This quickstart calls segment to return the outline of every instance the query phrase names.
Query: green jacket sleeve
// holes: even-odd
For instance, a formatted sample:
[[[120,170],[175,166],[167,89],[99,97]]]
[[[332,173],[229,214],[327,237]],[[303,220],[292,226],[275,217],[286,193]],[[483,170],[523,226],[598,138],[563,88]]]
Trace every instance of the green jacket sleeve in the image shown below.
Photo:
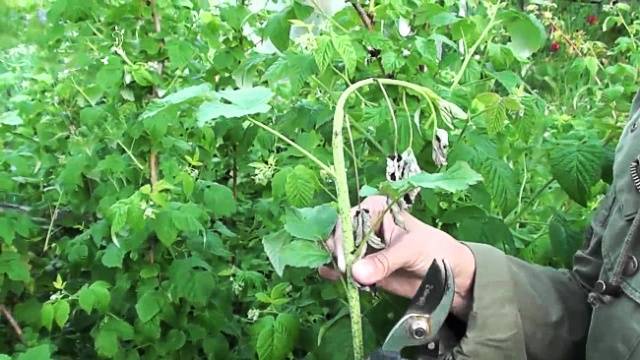
[[[587,295],[569,271],[552,269],[530,264],[506,255],[497,249],[487,245],[468,243],[476,258],[476,271],[472,308],[468,318],[466,335],[447,358],[461,360],[471,359],[478,360],[526,359],[531,360],[564,360],[584,358],[584,351],[591,307],[587,302]]]
[[[601,202],[592,220],[582,249],[575,254],[573,270],[558,270],[528,263],[510,256],[491,246],[473,243],[466,243],[475,254],[476,266],[472,308],[468,318],[466,334],[446,358],[458,360],[472,359],[477,360],[525,359],[532,360],[567,360],[583,359],[591,312],[591,308],[587,301],[587,296],[598,276],[602,265],[601,240],[614,199],[611,191]]]

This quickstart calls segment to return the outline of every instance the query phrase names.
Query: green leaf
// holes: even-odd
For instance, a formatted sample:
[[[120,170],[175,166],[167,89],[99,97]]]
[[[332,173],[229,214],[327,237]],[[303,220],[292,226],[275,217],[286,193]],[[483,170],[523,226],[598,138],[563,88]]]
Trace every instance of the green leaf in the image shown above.
[[[290,8],[286,8],[285,10],[273,15],[269,18],[265,27],[265,33],[278,50],[285,51],[289,45],[289,36],[291,27],[291,23],[289,21],[293,15]]]
[[[268,236],[263,237],[262,242],[264,250],[274,269],[277,274],[282,277],[284,269],[286,265],[285,261],[282,257],[282,251],[285,245],[290,242],[290,238],[288,234],[282,229],[281,231],[267,235]]]
[[[310,77],[316,73],[317,69],[316,62],[314,56],[310,54],[302,54],[288,52],[282,56],[267,69],[263,77],[271,83],[275,87],[282,83],[282,80],[287,80],[291,87],[291,91],[296,92],[302,88],[306,84]]]
[[[325,69],[332,63],[335,53],[332,42],[330,37],[325,35],[320,36],[316,37],[316,41],[317,47],[313,52],[316,63],[320,72],[324,72]]]
[[[441,190],[448,192],[456,192],[464,190],[470,186],[480,182],[483,180],[482,176],[476,172],[465,162],[459,161],[442,173],[431,174],[423,172],[410,177],[407,181],[415,186],[424,188]]]
[[[563,265],[570,265],[574,254],[579,248],[584,240],[581,231],[576,231],[561,213],[556,213],[551,219],[549,223],[549,236],[551,248],[554,256],[560,260]]]
[[[70,306],[67,300],[61,299],[56,302],[54,306],[54,313],[55,313],[54,317],[57,324],[62,329],[68,320],[70,313]]]
[[[48,331],[51,331],[52,326],[54,318],[54,308],[53,304],[47,302],[42,305],[41,312],[41,326],[45,327]]]
[[[87,156],[84,154],[78,154],[68,158],[65,164],[63,169],[59,173],[58,180],[64,188],[71,190],[75,190],[81,185],[83,180],[82,175],[85,168],[88,162]]]
[[[125,253],[122,249],[118,247],[114,244],[109,244],[103,254],[101,260],[103,265],[109,268],[122,268],[122,264]]]
[[[283,199],[286,195],[286,183],[288,176],[292,173],[294,169],[290,167],[285,167],[276,172],[271,181],[272,195],[274,199]]]
[[[154,85],[156,81],[150,72],[145,64],[136,64],[128,67],[133,78],[136,83],[142,86],[150,86]]]
[[[562,140],[557,142],[549,152],[549,162],[551,166],[551,172],[562,188],[569,196],[572,199],[581,205],[586,206],[591,194],[591,187],[597,183],[601,176],[601,165],[604,155],[604,151],[601,145],[597,141],[589,142],[585,142],[573,140]]]
[[[531,14],[526,14],[513,10],[508,10],[501,13],[499,17],[511,37],[510,47],[515,54],[521,58],[526,58],[543,47],[546,41],[546,31],[544,25],[536,18]]]
[[[135,306],[136,311],[141,321],[146,322],[150,320],[160,311],[163,301],[162,297],[158,292],[154,291],[150,291],[143,294],[138,300]]]
[[[166,209],[159,212],[154,220],[153,225],[155,231],[158,238],[165,246],[170,247],[177,239],[178,231],[173,222],[171,210]]]
[[[8,217],[0,218],[0,238],[2,238],[7,245],[12,245],[13,241],[15,238],[15,231],[13,221]]]
[[[162,346],[169,351],[177,351],[185,345],[186,340],[186,336],[184,332],[180,330],[176,329],[171,329],[168,334]]]
[[[19,253],[6,251],[1,253],[0,254],[0,274],[6,274],[11,280],[23,282],[28,282],[31,280],[31,276],[29,272],[29,266],[22,258]]]
[[[501,84],[506,88],[509,93],[514,93],[515,89],[523,82],[518,75],[512,71],[500,71],[492,74],[498,81]]]
[[[100,328],[107,331],[112,331],[116,333],[119,338],[125,340],[129,340],[133,339],[134,335],[134,328],[127,322],[121,319],[114,316],[115,315],[111,315],[107,317]]]
[[[515,204],[518,194],[518,181],[513,170],[504,160],[492,158],[483,163],[481,170],[483,175],[486,180],[485,184],[488,191],[491,195],[492,199],[498,208],[506,212],[510,211]]]
[[[184,194],[189,198],[190,198],[192,194],[195,187],[195,182],[193,177],[187,173],[183,172],[179,175],[179,179],[181,179]]]
[[[192,86],[181,89],[159,100],[155,100],[148,105],[144,112],[140,117],[141,120],[151,117],[173,105],[180,104],[190,100],[214,95],[210,83],[206,83],[198,85]]]
[[[121,58],[117,56],[108,56],[106,59],[108,62],[99,69],[96,75],[96,84],[105,91],[110,93],[114,93],[119,90],[123,82],[124,73],[124,69]]]
[[[21,354],[17,357],[17,360],[48,360],[52,359],[51,354],[50,345],[44,344],[29,349],[25,352]]]
[[[108,311],[111,300],[111,295],[109,291],[109,284],[103,281],[95,281],[90,287],[95,299],[94,304],[94,308],[98,310],[103,313]]]
[[[303,165],[297,165],[294,169],[287,177],[285,185],[285,191],[288,202],[295,207],[304,207],[310,205],[317,188],[317,180],[314,172],[305,166]]]
[[[124,228],[126,224],[129,207],[129,203],[125,200],[120,200],[111,206],[109,210],[112,218],[111,221],[111,237],[114,244],[119,247],[119,242],[117,239],[117,233]]]
[[[210,121],[221,117],[228,118],[235,118],[260,113],[268,112],[271,108],[269,102],[273,95],[270,89],[263,87],[254,87],[250,88],[245,88],[237,90],[228,90],[217,93],[220,97],[229,102],[213,101],[203,103],[198,110],[198,125],[201,127],[205,125]]]
[[[342,317],[331,326],[322,337],[320,344],[314,353],[317,360],[350,360],[354,359],[352,341],[351,325],[348,317]],[[371,353],[374,349],[376,345],[376,335],[367,319],[363,318],[362,324],[363,328],[364,348],[366,354]]]
[[[204,230],[200,222],[204,214],[202,207],[192,203],[187,203],[185,204],[175,204],[175,209],[172,213],[172,217],[173,223],[177,229],[189,233],[193,233]]]
[[[299,238],[309,240],[319,241],[327,239],[329,234],[333,229],[337,221],[337,211],[330,205],[325,204],[311,208],[293,209],[287,212],[285,219],[285,223],[284,227],[287,232],[293,236]]]
[[[256,351],[260,360],[284,360],[293,349],[298,337],[299,329],[299,322],[297,318],[290,314],[283,313],[278,315],[276,319],[267,326],[264,327],[259,334],[256,345]]]
[[[357,62],[358,60],[354,45],[351,42],[351,38],[347,35],[340,36],[336,36],[332,37],[332,42],[336,51],[341,58],[344,64],[347,76],[352,76],[356,68]]]
[[[303,240],[295,240],[288,244],[287,244],[282,248],[280,256],[282,261],[287,265],[297,267],[316,268],[327,263],[331,260],[331,256],[326,250],[321,248],[318,244]]]
[[[93,290],[89,288],[89,287],[85,285],[77,292],[80,307],[88,314],[92,312],[94,305],[96,301],[96,297]]]
[[[11,112],[6,112],[0,115],[0,125],[5,125],[16,126],[24,124],[22,119],[19,115],[18,111],[9,111]]]
[[[236,210],[236,202],[234,198],[232,190],[225,186],[215,183],[211,183],[204,191],[204,201],[209,211],[211,211],[215,217],[224,217],[232,215]]]
[[[498,247],[505,249],[508,248],[513,248],[513,237],[509,228],[504,222],[503,220],[493,216],[487,216],[480,218],[476,217],[472,218],[465,218],[461,219],[458,229],[458,238],[465,241],[489,244]]]
[[[400,69],[404,65],[405,61],[400,55],[394,51],[389,50],[382,53],[381,59],[385,72],[392,73]]]
[[[171,293],[173,298],[184,298],[191,302],[203,307],[209,300],[216,284],[209,265],[197,257],[190,257],[192,258],[174,260],[169,269],[169,274],[171,281]]]
[[[119,349],[119,343],[117,334],[115,331],[107,330],[100,330],[95,337],[94,341],[94,345],[97,352],[100,356],[111,358],[116,355]]]
[[[477,95],[473,101],[473,107],[477,109],[482,114],[481,117],[485,121],[487,129],[490,134],[495,134],[502,130],[507,119],[506,110],[501,98],[498,94],[490,92],[486,92]]]
[[[193,58],[194,53],[194,49],[188,42],[181,40],[174,39],[169,41],[166,45],[170,61],[171,66],[174,68],[178,68],[187,65],[189,61]]]

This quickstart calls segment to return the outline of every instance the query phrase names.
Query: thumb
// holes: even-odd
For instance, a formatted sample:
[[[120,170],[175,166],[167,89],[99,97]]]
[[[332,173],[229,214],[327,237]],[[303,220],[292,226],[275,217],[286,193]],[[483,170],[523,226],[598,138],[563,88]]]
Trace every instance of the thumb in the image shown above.
[[[408,264],[412,252],[407,252],[402,243],[400,242],[392,246],[370,255],[356,262],[352,268],[352,275],[357,282],[366,286],[374,284],[382,280],[398,269]]]

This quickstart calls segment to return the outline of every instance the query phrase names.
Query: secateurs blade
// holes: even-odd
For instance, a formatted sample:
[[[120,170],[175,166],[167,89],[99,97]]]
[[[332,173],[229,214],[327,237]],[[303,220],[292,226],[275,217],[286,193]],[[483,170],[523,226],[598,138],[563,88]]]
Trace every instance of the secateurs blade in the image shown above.
[[[420,359],[429,360],[438,358],[440,345],[440,331],[451,309],[455,288],[453,274],[450,267],[446,262],[434,260],[423,279],[406,312],[391,330],[381,348],[374,352],[368,359],[373,360],[404,360],[401,354],[402,350],[409,347],[419,347]]]

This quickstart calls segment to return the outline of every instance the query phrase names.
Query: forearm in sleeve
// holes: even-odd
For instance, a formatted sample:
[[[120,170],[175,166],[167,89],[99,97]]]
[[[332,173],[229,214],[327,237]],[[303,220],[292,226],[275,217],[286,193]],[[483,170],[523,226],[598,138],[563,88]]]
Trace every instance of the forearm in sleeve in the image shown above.
[[[459,344],[451,352],[448,358],[458,360],[472,359],[477,360],[525,359],[532,360],[572,360],[584,358],[584,350],[591,309],[586,300],[586,294],[567,270],[558,270],[531,264],[506,255],[499,250],[487,245],[467,243],[473,252],[476,260],[476,270],[471,308],[468,319],[466,334]]]

